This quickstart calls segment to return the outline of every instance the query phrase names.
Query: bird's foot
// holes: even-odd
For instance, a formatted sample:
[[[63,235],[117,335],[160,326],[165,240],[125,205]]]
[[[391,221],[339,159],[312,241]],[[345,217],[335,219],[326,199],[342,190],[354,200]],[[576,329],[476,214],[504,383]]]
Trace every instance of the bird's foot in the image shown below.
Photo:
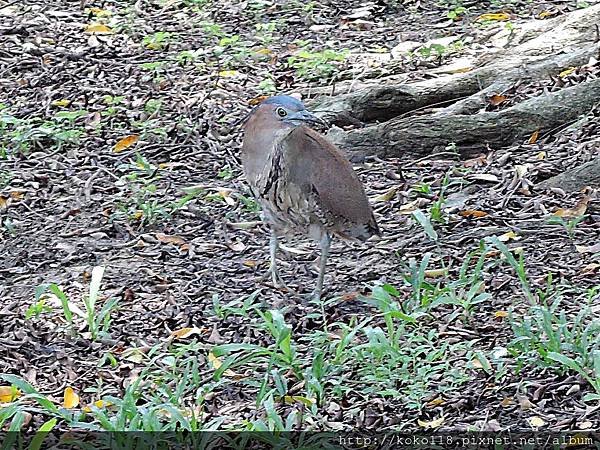
[[[295,293],[296,291],[291,288],[287,285],[283,279],[279,274],[278,270],[270,267],[264,275],[260,277],[261,281],[265,281],[270,278],[273,285],[276,289],[284,290]]]

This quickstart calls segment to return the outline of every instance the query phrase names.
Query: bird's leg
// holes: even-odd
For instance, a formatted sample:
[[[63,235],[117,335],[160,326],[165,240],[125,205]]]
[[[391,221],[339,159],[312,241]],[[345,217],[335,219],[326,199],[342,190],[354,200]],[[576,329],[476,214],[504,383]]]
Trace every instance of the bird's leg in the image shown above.
[[[277,251],[279,248],[279,241],[277,236],[274,230],[271,230],[269,245],[270,257],[270,262],[269,271],[268,271],[271,275],[273,283],[275,287],[279,287],[279,283],[280,279],[277,266],[277,261],[276,259]]]
[[[322,291],[323,287],[324,278],[326,267],[331,241],[331,237],[328,232],[324,232],[320,239],[320,243],[321,255],[319,267],[319,273],[315,290],[312,295],[312,299],[317,302],[320,301]]]
[[[270,259],[270,264],[267,273],[261,278],[264,279],[270,275],[273,285],[277,288],[283,288],[290,291],[294,291],[288,287],[280,276],[278,271],[276,255],[279,248],[279,240],[274,230],[271,229],[270,239],[269,243]]]

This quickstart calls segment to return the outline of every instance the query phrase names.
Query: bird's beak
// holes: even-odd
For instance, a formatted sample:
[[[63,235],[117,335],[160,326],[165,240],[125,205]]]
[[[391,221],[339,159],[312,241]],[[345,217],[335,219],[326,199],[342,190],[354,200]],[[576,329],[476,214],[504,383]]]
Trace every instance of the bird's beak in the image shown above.
[[[328,126],[328,124],[323,120],[319,118],[307,110],[302,110],[288,115],[286,118],[287,121],[297,121],[306,122],[310,124],[318,124]]]

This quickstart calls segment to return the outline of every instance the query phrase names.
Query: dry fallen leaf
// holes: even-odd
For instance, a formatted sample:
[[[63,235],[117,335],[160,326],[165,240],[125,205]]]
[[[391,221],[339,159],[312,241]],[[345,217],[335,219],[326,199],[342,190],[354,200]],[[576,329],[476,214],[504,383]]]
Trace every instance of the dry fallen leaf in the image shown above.
[[[503,234],[497,237],[500,242],[507,242],[511,240],[517,240],[519,239],[517,234],[513,231],[509,231],[509,232]]]
[[[533,144],[538,140],[539,134],[539,130],[535,130],[537,131],[534,131],[528,141],[528,144]]]
[[[527,419],[531,427],[536,428],[542,427],[542,426],[546,425],[546,422],[544,420],[537,416],[534,416]]]
[[[596,253],[600,252],[600,243],[598,243],[591,246],[582,246],[576,245],[575,247],[577,252],[582,253]]]
[[[93,404],[96,408],[100,409],[108,407],[112,405],[112,403],[108,401],[100,400],[96,400]],[[86,406],[81,409],[85,412],[92,412],[92,410],[91,406]]]
[[[246,246],[243,242],[237,241],[236,242],[232,242],[226,245],[230,248],[230,249],[236,252],[241,252],[245,250]]]
[[[115,145],[113,150],[116,154],[130,147],[136,143],[139,139],[139,135],[130,135],[128,136],[123,138],[118,141]]]
[[[558,10],[548,11],[550,10],[545,10],[541,12],[540,12],[538,16],[541,19],[543,19],[554,16],[557,14],[558,14]]]
[[[396,195],[397,189],[396,187],[390,189],[386,192],[377,196],[373,199],[373,202],[387,202],[391,201]]]
[[[317,402],[316,401],[315,399],[309,398],[302,396],[284,396],[283,398],[284,402],[288,404],[301,403],[308,407],[310,407]]]
[[[545,151],[541,151],[536,155],[536,159],[539,160],[544,160],[546,158],[547,154]]]
[[[216,370],[218,370],[222,365],[223,364],[220,359],[211,352],[209,352],[208,356],[208,360],[212,367]],[[223,373],[224,376],[231,377],[238,377],[239,375],[229,369],[226,369]]]
[[[432,407],[439,406],[445,404],[445,401],[440,397],[436,397],[436,398],[432,400],[427,403],[427,406]]]
[[[420,204],[420,198],[405,204],[401,205],[398,212],[401,214],[410,214],[418,209]]]
[[[576,67],[570,67],[561,72],[560,72],[558,76],[562,78],[566,77],[571,74],[576,70]]]
[[[584,274],[593,274],[596,272],[600,272],[600,264],[598,263],[590,263],[585,266],[581,269],[581,273]]]
[[[477,180],[479,181],[494,182],[494,183],[499,181],[499,179],[496,175],[490,174],[475,174],[468,177],[471,179]]]
[[[178,236],[172,235],[168,235],[161,233],[156,233],[156,237],[160,242],[173,244],[177,245],[181,245],[185,244],[185,240],[182,238]]]
[[[524,410],[528,410],[535,407],[534,406],[525,395],[517,395],[516,398],[518,402],[521,409]]]
[[[224,200],[228,205],[233,206],[235,205],[235,201],[231,196],[231,190],[222,190],[218,191],[218,193]]]
[[[12,402],[21,396],[21,392],[16,387],[12,386],[0,386],[0,404],[4,403],[8,403]]]
[[[488,163],[486,155],[480,155],[480,156],[470,159],[464,161],[463,164],[464,167],[474,167],[482,165],[486,165]]]
[[[486,212],[478,210],[463,210],[465,211],[460,211],[458,214],[463,217],[467,217],[478,218],[484,217],[488,215]]]
[[[574,208],[560,208],[555,211],[553,215],[557,217],[570,218],[580,217],[586,213],[588,203],[592,198],[589,196],[585,196],[578,201]]]
[[[86,10],[86,11],[92,14],[97,17],[108,17],[112,15],[112,12],[108,10],[103,9],[96,7],[92,7]]]
[[[494,316],[497,318],[504,318],[509,316],[508,312],[500,310],[494,312]]]
[[[235,77],[239,75],[239,72],[236,70],[225,70],[218,72],[218,74],[221,78]]]
[[[514,404],[514,402],[512,398],[510,397],[506,397],[501,401],[500,405],[505,408],[510,406]]]
[[[488,13],[480,15],[477,19],[477,20],[498,21],[505,21],[510,19],[510,16],[506,13]]]
[[[71,409],[75,408],[79,405],[80,399],[77,393],[76,394],[72,387],[66,387],[64,391],[63,407],[67,409]]]
[[[171,332],[170,336],[176,339],[183,339],[195,334],[200,335],[204,334],[206,330],[196,327],[185,327],[187,328],[182,328],[178,330],[173,330],[175,331]]]
[[[494,94],[488,98],[489,103],[494,106],[497,106],[501,104],[507,100],[507,97],[503,95],[498,94]]]
[[[263,101],[267,99],[269,97],[262,95],[264,96],[259,96],[251,99],[247,102],[250,106],[254,106],[259,104]]]
[[[446,268],[442,268],[438,269],[434,269],[426,270],[424,272],[424,276],[432,278],[439,277],[447,275],[448,271]]]
[[[97,23],[87,24],[84,31],[87,33],[102,34],[108,34],[112,33],[112,30],[107,26],[103,24]]]
[[[50,103],[54,106],[61,107],[65,107],[70,105],[71,101],[67,99],[57,99],[59,100],[55,100]]]
[[[442,415],[441,417],[432,421],[423,421],[419,419],[417,421],[418,425],[423,428],[428,429],[432,429],[440,427],[444,422],[444,418]]]

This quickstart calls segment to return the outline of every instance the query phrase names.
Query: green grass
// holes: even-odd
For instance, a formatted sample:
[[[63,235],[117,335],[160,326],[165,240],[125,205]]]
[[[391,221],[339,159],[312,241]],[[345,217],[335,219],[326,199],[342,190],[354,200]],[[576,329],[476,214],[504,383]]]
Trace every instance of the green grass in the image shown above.
[[[284,431],[313,427],[325,418],[327,407],[358,394],[365,399],[383,398],[410,410],[419,417],[434,398],[440,402],[455,395],[481,371],[500,383],[509,375],[539,368],[560,374],[577,373],[595,389],[582,399],[591,403],[600,399],[600,328],[590,311],[599,288],[583,291],[577,288],[553,284],[551,278],[544,290],[532,290],[522,255],[517,259],[503,243],[493,239],[468,253],[455,271],[448,267],[443,278],[427,276],[436,255],[425,254],[421,261],[413,261],[398,269],[405,273],[403,286],[374,285],[370,296],[358,298],[364,305],[364,313],[329,322],[326,309],[336,307],[339,299],[329,299],[307,316],[317,324],[304,334],[296,334],[281,311],[268,309],[261,304],[258,292],[223,304],[218,294],[213,296],[211,314],[223,324],[230,321],[262,338],[257,341],[231,342],[215,345],[199,342],[195,336],[184,339],[169,338],[149,348],[130,348],[118,353],[109,350],[96,364],[116,370],[123,364],[135,365],[137,375],[129,380],[120,394],[114,387],[90,383],[80,394],[83,403],[76,409],[64,409],[16,375],[3,375],[2,379],[23,395],[0,409],[0,426],[17,427],[26,412],[43,414],[46,420],[57,419],[57,426],[103,430],[183,431],[213,429],[259,431]],[[483,311],[490,315],[487,305],[491,298],[483,283],[486,274],[496,270],[514,270],[520,282],[522,301],[513,301],[506,325],[514,335],[503,351],[490,348],[478,339],[450,341],[439,334],[439,324],[461,324],[467,330],[475,315]],[[243,400],[238,399],[237,410],[253,410],[256,414],[246,419],[234,413],[207,415],[207,405],[232,390],[244,392]],[[92,278],[87,304],[94,312],[101,277],[96,273]],[[97,313],[94,320],[86,319],[87,328],[98,330],[87,338],[94,339],[104,332],[102,314]],[[583,302],[579,313],[573,317],[561,311],[561,305],[567,300]],[[67,317],[69,299],[62,299],[62,310],[68,324],[75,319]],[[502,255],[504,259],[488,257],[492,251]],[[36,320],[43,320],[47,312],[43,308]]]

